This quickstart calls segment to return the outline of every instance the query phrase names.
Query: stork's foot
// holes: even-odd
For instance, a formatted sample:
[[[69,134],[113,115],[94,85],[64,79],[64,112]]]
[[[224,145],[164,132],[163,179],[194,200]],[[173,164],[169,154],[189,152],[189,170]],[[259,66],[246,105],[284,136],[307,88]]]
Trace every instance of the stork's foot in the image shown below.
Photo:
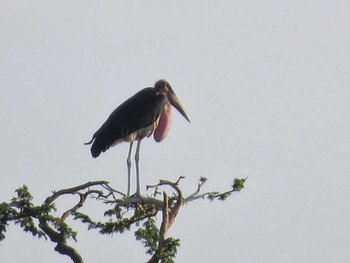
[[[147,197],[142,195],[141,194],[136,192],[132,195],[128,196],[126,196],[119,200],[125,203],[138,203],[142,202],[147,199]]]

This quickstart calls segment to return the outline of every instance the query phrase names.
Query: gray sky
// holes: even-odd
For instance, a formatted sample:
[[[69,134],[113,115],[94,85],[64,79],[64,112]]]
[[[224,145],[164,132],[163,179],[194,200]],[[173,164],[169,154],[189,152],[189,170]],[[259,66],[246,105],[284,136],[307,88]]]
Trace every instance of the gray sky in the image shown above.
[[[180,175],[186,176],[182,186],[187,195],[195,190],[198,177],[205,176],[209,179],[205,190],[220,190],[230,186],[233,177],[249,177],[245,190],[224,202],[197,202],[183,207],[169,235],[182,239],[176,262],[237,262],[244,263],[267,262],[350,262],[350,222],[350,177],[350,116],[350,4],[347,0],[273,1],[95,1],[0,0],[0,101],[1,172],[0,201],[8,201],[14,194],[14,190],[23,184],[28,185],[39,204],[53,190],[76,185],[92,180],[105,179],[123,191],[126,186],[126,159],[128,144],[122,144],[92,160],[88,147],[83,145],[104,121],[115,107],[142,88],[153,85],[158,78],[166,78],[172,85],[191,119],[190,125],[176,111],[171,131],[164,142],[156,143],[152,139],[144,140],[141,150],[142,185],[156,183],[160,178],[174,180]],[[76,246],[88,262],[144,262],[147,258],[141,245],[134,240],[133,233],[121,236],[103,237],[92,231],[87,233],[81,228]],[[69,259],[54,252],[52,244],[23,233],[17,226],[10,226],[5,242],[0,243],[0,262],[18,262],[28,258],[33,262],[69,263]]]

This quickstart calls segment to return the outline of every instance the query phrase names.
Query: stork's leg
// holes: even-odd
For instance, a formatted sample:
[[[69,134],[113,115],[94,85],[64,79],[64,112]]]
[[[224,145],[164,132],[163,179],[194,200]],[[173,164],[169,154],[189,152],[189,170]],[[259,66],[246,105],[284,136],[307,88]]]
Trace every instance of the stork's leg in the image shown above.
[[[130,143],[128,155],[127,160],[128,179],[127,184],[127,197],[131,196],[130,195],[131,176],[131,167],[132,163],[131,158],[133,143],[133,141],[130,142]]]
[[[137,145],[136,154],[135,152],[136,169],[136,181],[137,179],[136,194],[138,196],[140,196],[140,176],[139,163],[140,159],[139,155],[141,140],[138,140]]]

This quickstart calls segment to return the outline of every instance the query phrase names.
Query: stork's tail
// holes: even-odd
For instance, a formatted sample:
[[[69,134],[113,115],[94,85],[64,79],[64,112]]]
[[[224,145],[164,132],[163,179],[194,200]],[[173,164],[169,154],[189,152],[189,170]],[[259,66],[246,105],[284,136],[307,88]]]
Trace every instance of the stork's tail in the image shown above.
[[[94,141],[95,137],[91,137],[93,138],[88,142],[83,144],[85,145],[89,145]]]
[[[83,144],[85,145],[89,145],[92,144],[91,149],[91,153],[94,158],[98,157],[102,151],[105,151],[106,147],[103,146],[103,144],[101,144],[101,140],[97,137],[96,139],[96,136],[92,136],[94,137],[88,142]]]

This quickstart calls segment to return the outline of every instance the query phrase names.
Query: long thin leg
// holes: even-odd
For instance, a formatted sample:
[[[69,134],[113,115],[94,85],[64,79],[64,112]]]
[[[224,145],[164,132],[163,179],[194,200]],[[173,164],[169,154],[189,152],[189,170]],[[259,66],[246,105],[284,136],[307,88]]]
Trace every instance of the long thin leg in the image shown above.
[[[128,155],[127,160],[128,179],[127,184],[127,197],[131,196],[130,195],[131,176],[131,168],[132,162],[131,158],[133,143],[133,141],[130,142],[130,143]]]
[[[138,140],[136,152],[135,156],[136,166],[136,180],[137,178],[136,195],[139,196],[140,196],[140,176],[139,163],[140,159],[139,154],[140,150],[141,140]]]

